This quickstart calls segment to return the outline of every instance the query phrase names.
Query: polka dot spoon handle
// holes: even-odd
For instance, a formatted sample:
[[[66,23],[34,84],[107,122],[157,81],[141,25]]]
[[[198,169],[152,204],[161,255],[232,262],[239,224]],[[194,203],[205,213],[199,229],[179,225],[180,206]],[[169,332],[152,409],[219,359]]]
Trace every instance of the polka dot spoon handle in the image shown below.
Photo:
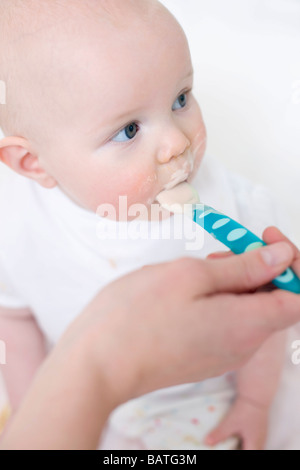
[[[253,233],[237,222],[209,206],[198,204],[193,207],[193,221],[202,227],[215,238],[229,248],[233,253],[238,254],[249,251],[267,244]],[[272,281],[272,282],[276,287],[296,293],[300,294],[300,280],[290,267],[286,271]]]

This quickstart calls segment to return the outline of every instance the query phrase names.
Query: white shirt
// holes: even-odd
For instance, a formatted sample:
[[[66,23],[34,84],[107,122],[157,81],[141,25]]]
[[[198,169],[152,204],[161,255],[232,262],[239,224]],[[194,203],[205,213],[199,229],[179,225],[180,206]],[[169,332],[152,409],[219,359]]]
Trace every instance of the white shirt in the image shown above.
[[[113,280],[146,264],[153,264],[185,256],[206,257],[209,252],[227,249],[190,220],[185,221],[184,229],[186,237],[178,240],[128,239],[119,240],[114,238],[116,232],[129,233],[137,239],[137,232],[147,233],[154,228],[154,233],[160,232],[168,235],[169,220],[151,225],[147,222],[117,223],[100,217],[75,205],[59,188],[49,189],[43,188],[33,181],[11,173],[2,186],[0,192],[0,306],[13,308],[28,307],[32,312],[50,344],[54,344],[70,323],[92,299],[100,289]],[[201,201],[227,214],[240,222],[261,237],[264,228],[270,224],[275,225],[284,230],[286,222],[283,218],[284,214],[267,190],[261,186],[254,185],[245,179],[229,172],[218,162],[210,158],[205,157],[193,184],[199,192]],[[202,248],[195,251],[187,250],[188,237],[195,238],[195,232],[199,241],[204,240]],[[181,221],[175,221],[172,231],[176,233]]]

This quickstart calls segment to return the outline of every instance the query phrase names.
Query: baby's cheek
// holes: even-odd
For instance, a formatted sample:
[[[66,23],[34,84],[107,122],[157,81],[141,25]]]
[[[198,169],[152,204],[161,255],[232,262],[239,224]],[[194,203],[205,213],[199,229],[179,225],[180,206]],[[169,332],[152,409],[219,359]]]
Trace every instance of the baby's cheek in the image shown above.
[[[147,172],[131,173],[127,172],[126,178],[124,174],[117,182],[116,178],[107,189],[104,206],[98,207],[97,214],[102,215],[101,210],[105,211],[108,204],[114,208],[112,212],[116,214],[117,220],[130,220],[136,217],[136,212],[137,210],[140,217],[143,214],[142,218],[148,214],[147,209],[154,200],[159,191],[155,189],[155,184],[157,180],[156,175]],[[144,207],[136,207],[141,204]]]
[[[193,173],[194,175],[197,171],[200,165],[204,155],[206,148],[207,140],[206,131],[204,126],[201,126],[199,130],[195,135],[192,146],[191,150],[193,155],[194,161],[194,166]]]
[[[194,165],[192,173],[192,176],[196,175],[197,172],[201,164],[203,158],[203,154],[197,153],[197,155],[195,157],[194,161]]]
[[[138,203],[147,205],[151,204],[156,195],[157,191],[157,176],[153,169],[149,169],[133,173],[127,175],[127,178],[120,181],[119,188],[119,194],[126,195],[128,199],[128,204],[134,204]]]

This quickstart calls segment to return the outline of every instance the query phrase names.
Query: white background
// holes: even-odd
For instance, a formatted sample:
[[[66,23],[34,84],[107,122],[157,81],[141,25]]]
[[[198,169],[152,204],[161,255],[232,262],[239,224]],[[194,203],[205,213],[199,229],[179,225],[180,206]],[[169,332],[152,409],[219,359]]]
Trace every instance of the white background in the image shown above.
[[[296,241],[300,247],[300,223],[299,212],[300,190],[300,0],[161,0],[172,11],[182,25],[189,39],[195,71],[195,94],[202,109],[208,132],[208,153],[216,156],[231,169],[269,187],[277,197],[284,202],[284,206],[290,215]]]

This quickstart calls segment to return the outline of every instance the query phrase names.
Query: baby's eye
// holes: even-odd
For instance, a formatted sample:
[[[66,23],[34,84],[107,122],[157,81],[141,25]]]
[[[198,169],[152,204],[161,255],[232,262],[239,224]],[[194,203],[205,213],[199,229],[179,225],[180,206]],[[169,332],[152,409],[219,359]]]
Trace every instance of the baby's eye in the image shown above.
[[[172,110],[177,110],[185,107],[187,103],[187,95],[185,92],[178,97],[173,105]]]
[[[112,141],[119,142],[125,142],[128,140],[132,140],[136,135],[139,129],[137,124],[133,122],[134,123],[129,124],[116,135],[112,138]]]

